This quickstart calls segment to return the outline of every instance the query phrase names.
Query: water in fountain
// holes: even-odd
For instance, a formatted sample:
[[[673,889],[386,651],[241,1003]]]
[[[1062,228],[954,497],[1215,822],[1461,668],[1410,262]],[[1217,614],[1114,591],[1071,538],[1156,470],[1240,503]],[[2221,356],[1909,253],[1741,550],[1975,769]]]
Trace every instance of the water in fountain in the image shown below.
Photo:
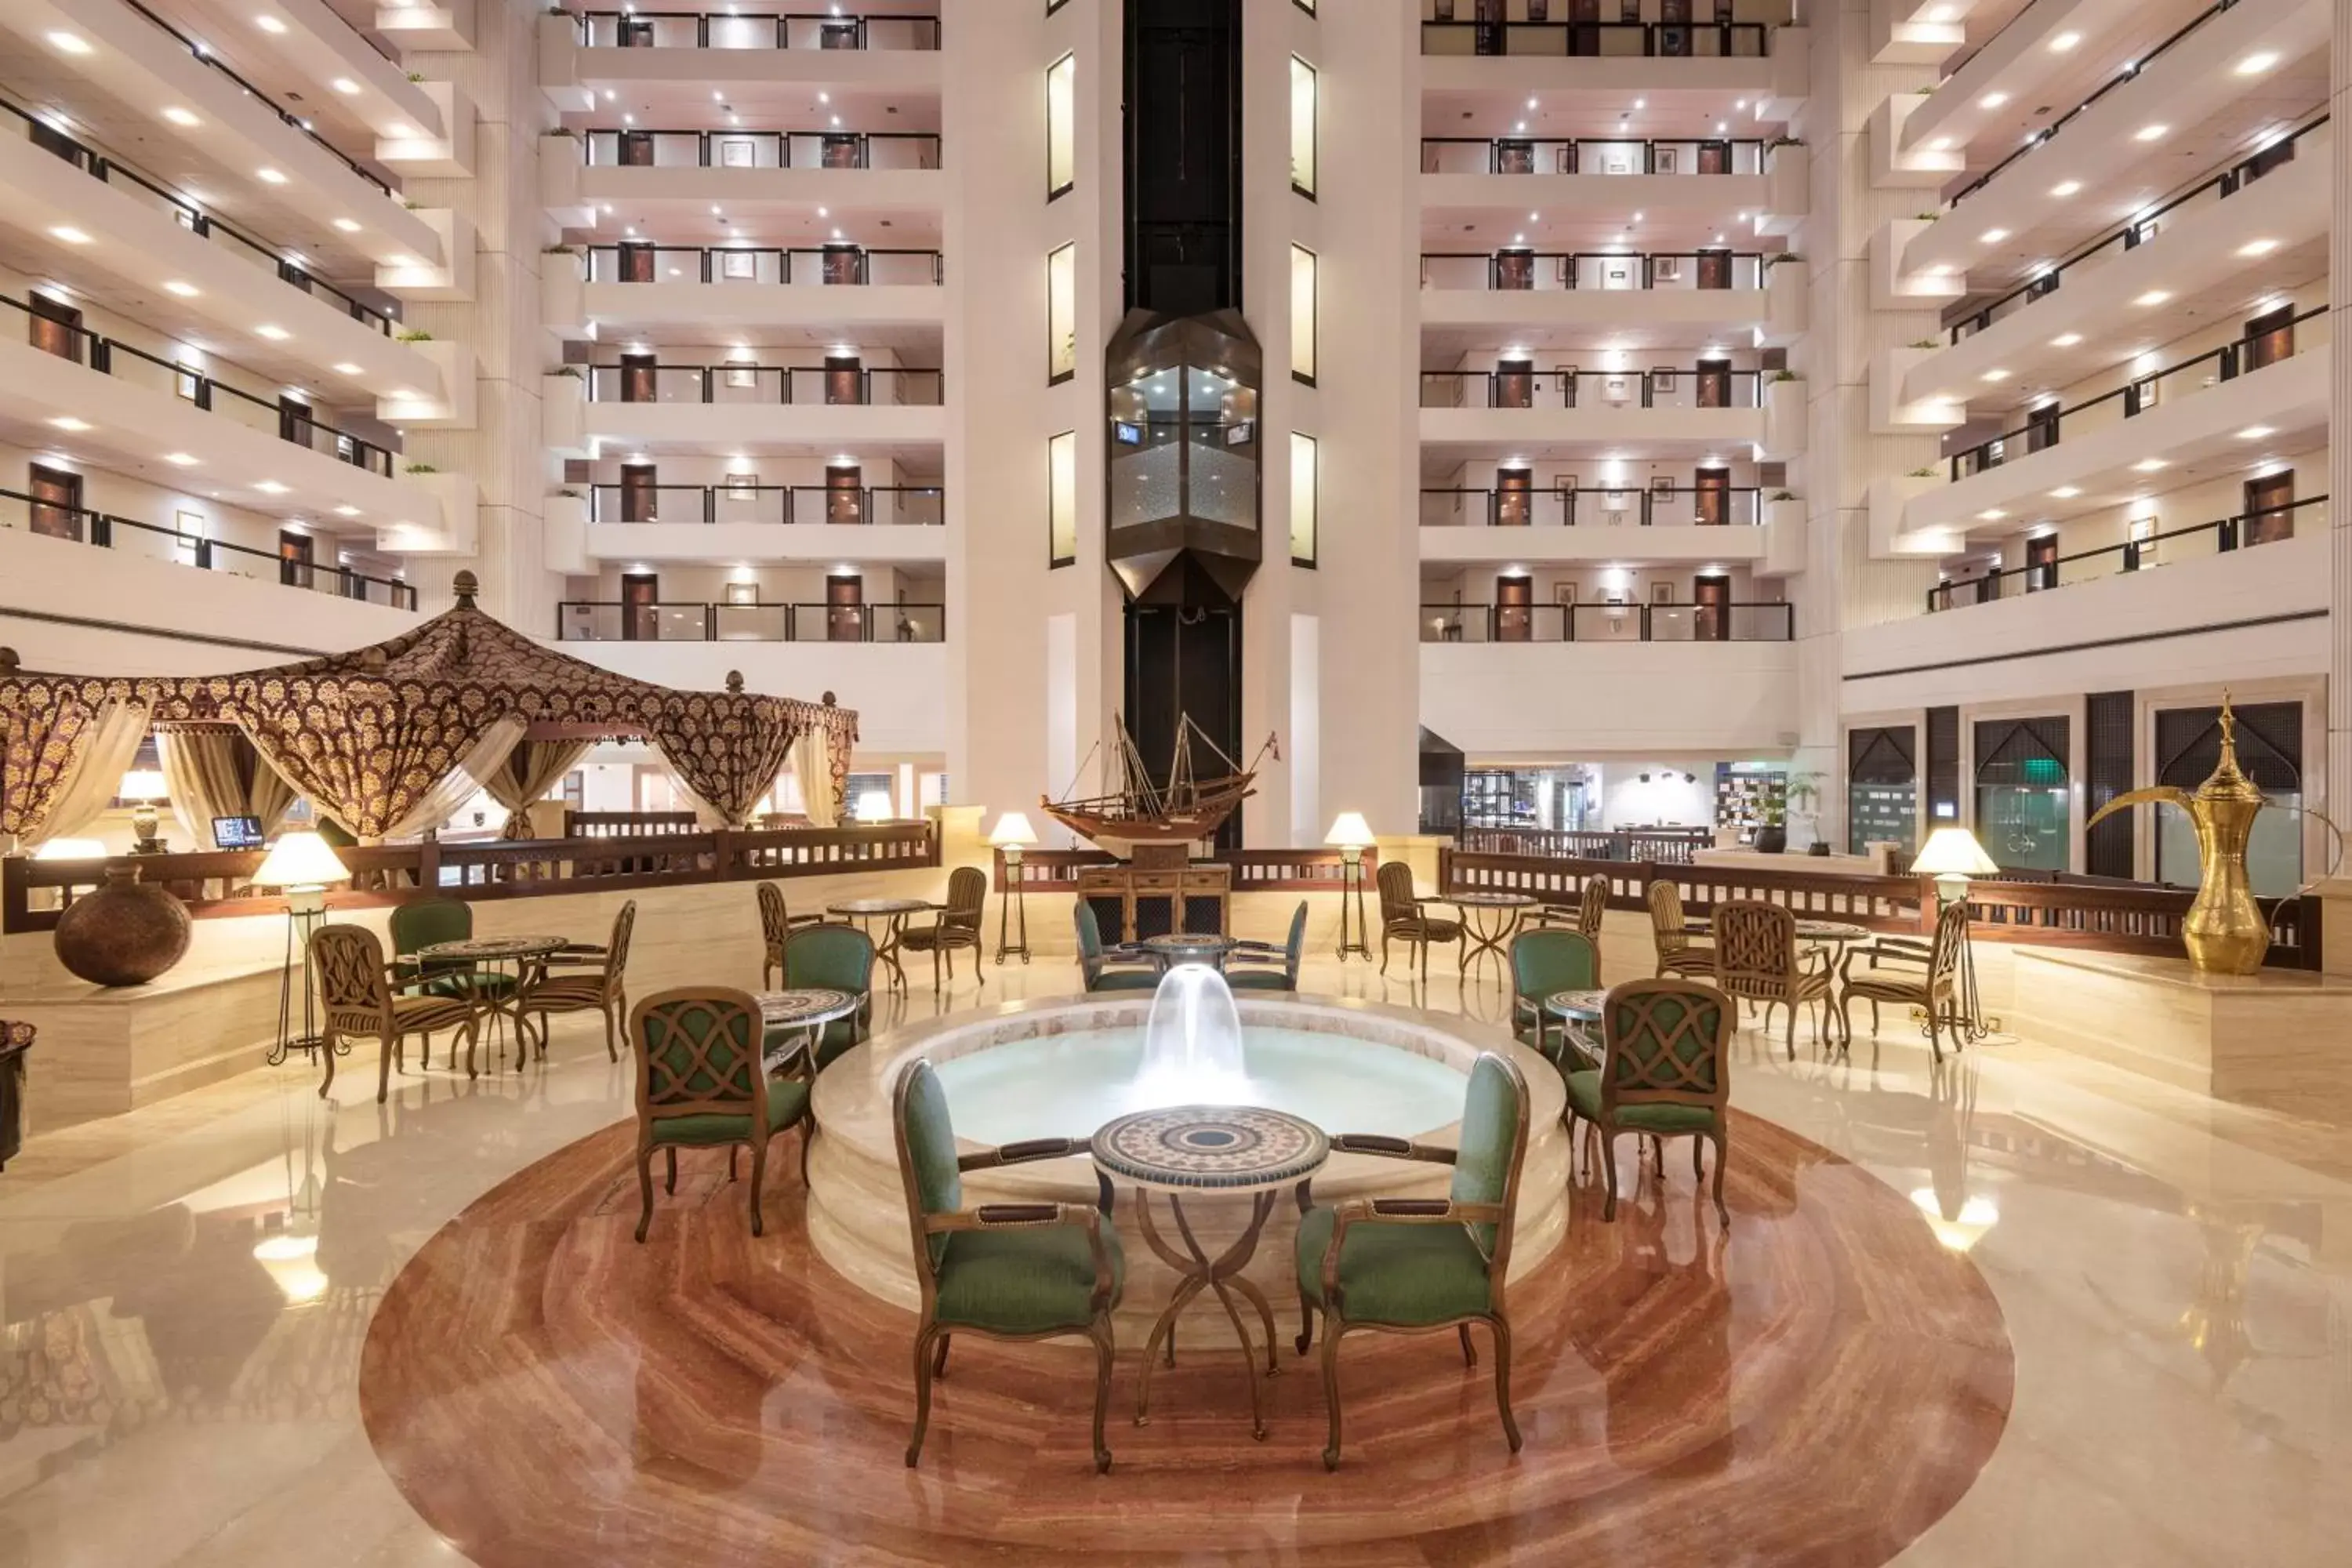
[[[1158,985],[1145,1028],[1142,1062],[1137,1080],[1138,1102],[1143,1106],[1251,1102],[1239,1013],[1223,973],[1205,964],[1187,963],[1172,966]]]

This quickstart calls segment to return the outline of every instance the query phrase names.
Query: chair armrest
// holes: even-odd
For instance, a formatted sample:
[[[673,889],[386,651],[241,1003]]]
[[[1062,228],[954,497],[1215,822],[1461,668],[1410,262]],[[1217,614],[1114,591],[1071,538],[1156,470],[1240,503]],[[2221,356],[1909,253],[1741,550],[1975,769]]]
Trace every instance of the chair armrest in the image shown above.
[[[1329,1152],[1361,1154],[1422,1163],[1454,1164],[1458,1157],[1455,1150],[1420,1143],[1390,1135],[1360,1134],[1339,1134],[1328,1140]],[[1296,1200],[1302,1215],[1311,1206],[1312,1175],[1298,1182],[1295,1189]]]
[[[924,1216],[923,1228],[926,1235],[987,1229],[1037,1228],[1058,1226],[1078,1226],[1087,1232],[1095,1274],[1090,1299],[1091,1310],[1099,1313],[1109,1304],[1112,1288],[1112,1270],[1102,1232],[1103,1213],[1086,1205],[1042,1204],[983,1205],[972,1209]]]
[[[1041,1138],[1022,1141],[960,1156],[957,1163],[960,1172],[999,1167],[1043,1159],[1058,1158],[1087,1152],[1092,1147],[1090,1139]]]
[[[1335,1207],[1332,1232],[1322,1260],[1322,1299],[1327,1305],[1339,1301],[1339,1270],[1346,1232],[1351,1225],[1371,1221],[1386,1224],[1425,1225],[1502,1225],[1506,1217],[1502,1205],[1433,1199],[1354,1199]]]

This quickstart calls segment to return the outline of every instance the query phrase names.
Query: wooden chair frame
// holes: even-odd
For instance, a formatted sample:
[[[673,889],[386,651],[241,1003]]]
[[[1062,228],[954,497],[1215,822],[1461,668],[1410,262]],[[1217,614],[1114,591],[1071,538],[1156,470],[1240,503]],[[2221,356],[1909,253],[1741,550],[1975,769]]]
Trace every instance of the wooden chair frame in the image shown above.
[[[751,1150],[749,1204],[751,1231],[755,1237],[763,1235],[761,1199],[768,1143],[779,1133],[798,1128],[803,1139],[803,1168],[805,1173],[806,1142],[813,1134],[813,1098],[793,1121],[771,1131],[767,1125],[769,1080],[764,1059],[764,1021],[756,1000],[748,993],[730,987],[693,986],[667,989],[642,999],[629,1014],[628,1031],[635,1069],[635,1102],[638,1133],[635,1159],[642,1210],[634,1238],[645,1241],[653,1214],[651,1159],[656,1148],[666,1152],[665,1194],[675,1195],[677,1144],[656,1142],[652,1133],[659,1121],[691,1115],[748,1116],[749,1136],[728,1143],[730,1181],[735,1177],[735,1149],[748,1143]],[[723,1074],[711,1063],[709,1036],[701,1044],[681,1037],[689,1056],[682,1070],[669,1068],[659,1059],[678,1009],[700,1005],[714,1012],[713,1029],[727,1027],[733,1017],[742,1019],[748,1046],[743,1056]],[[701,1070],[709,1070],[742,1091],[734,1098],[664,1098],[678,1092]],[[649,1027],[665,1037],[657,1043],[648,1039]]]
[[[907,1136],[907,1105],[919,1072],[931,1071],[928,1059],[919,1058],[901,1068],[893,1086],[892,1121],[920,1298],[913,1355],[917,1411],[905,1461],[908,1468],[917,1467],[928,1428],[933,1380],[944,1378],[951,1339],[956,1332],[1011,1342],[1082,1336],[1095,1347],[1097,1363],[1091,1439],[1097,1473],[1108,1473],[1113,1461],[1104,1433],[1116,1348],[1110,1312],[1115,1301],[1115,1279],[1103,1234],[1115,1197],[1108,1176],[1097,1171],[1098,1194],[1097,1205],[1047,1203],[982,1205],[937,1215],[925,1214]],[[1033,1228],[1066,1225],[1084,1228],[1095,1270],[1087,1326],[1023,1333],[1002,1333],[961,1324],[944,1326],[936,1321],[938,1279],[929,1244],[931,1237],[969,1230]],[[1089,1138],[1040,1138],[960,1154],[958,1173],[1088,1153],[1092,1145]]]
[[[1794,1061],[1794,1028],[1798,1006],[1817,1004],[1820,1037],[1827,1040],[1827,1023],[1835,1005],[1833,969],[1827,954],[1818,950],[1808,955],[1800,952],[1794,914],[1784,907],[1759,900],[1737,900],[1717,906],[1711,924],[1715,934],[1716,985],[1740,1002],[1760,1004],[1764,1009],[1763,1029],[1769,1034],[1772,1007],[1788,1007],[1785,1045],[1788,1059]]]
[[[609,944],[601,950],[602,961],[592,968],[586,961],[575,960],[567,973],[541,976],[522,996],[518,1005],[519,1017],[540,1015],[541,1055],[545,1055],[549,1017],[556,1014],[594,1011],[603,1016],[609,1060],[618,1062],[618,1035],[628,1014],[625,988],[625,968],[632,940],[636,907],[630,899],[616,915]]]
[[[1434,942],[1453,941],[1457,950],[1457,974],[1463,972],[1466,958],[1466,927],[1464,922],[1428,915],[1423,906],[1431,900],[1422,899],[1414,890],[1411,868],[1402,861],[1384,861],[1375,869],[1375,883],[1382,926],[1381,973],[1386,972],[1391,938],[1406,943],[1409,956],[1418,950],[1421,980],[1427,980],[1429,946]]]
[[[1496,1402],[1511,1453],[1518,1453],[1524,1441],[1509,1403],[1511,1331],[1505,1300],[1518,1188],[1529,1131],[1530,1097],[1528,1083],[1516,1064],[1494,1053],[1481,1054],[1504,1068],[1516,1090],[1517,1108],[1514,1141],[1501,1199],[1495,1203],[1464,1203],[1449,1199],[1353,1199],[1337,1205],[1320,1278],[1324,1335],[1320,1363],[1328,1415],[1328,1436],[1322,1458],[1327,1471],[1339,1468],[1343,1424],[1337,1355],[1346,1333],[1370,1331],[1412,1335],[1456,1330],[1465,1366],[1477,1364],[1471,1324],[1485,1323],[1494,1339]],[[1488,1252],[1489,1310],[1433,1323],[1410,1326],[1347,1321],[1339,1278],[1343,1246],[1349,1227],[1367,1221],[1385,1224],[1495,1226],[1495,1243]],[[1457,1163],[1458,1150],[1381,1135],[1347,1134],[1331,1138],[1330,1152],[1452,1165]],[[1301,1291],[1302,1329],[1294,1344],[1297,1354],[1306,1355],[1312,1344],[1317,1313]],[[1312,1176],[1297,1184],[1296,1198],[1302,1219],[1311,1206]]]
[[[1573,909],[1563,903],[1548,903],[1542,907],[1533,923],[1533,929],[1567,927],[1598,942],[1611,890],[1606,875],[1596,873],[1586,878]]]
[[[763,942],[762,990],[775,989],[775,976],[782,974],[784,967],[783,946],[793,931],[803,927],[824,923],[822,914],[790,915],[782,889],[774,882],[763,881],[756,885],[755,894],[761,925]]]
[[[1649,908],[1656,958],[1655,973],[1658,976],[1692,977],[1712,980],[1716,973],[1718,955],[1713,944],[1694,942],[1685,931],[1685,916],[1678,888],[1672,880],[1659,879],[1648,883],[1644,898]]]
[[[1850,1004],[1860,999],[1870,1003],[1874,1037],[1878,1031],[1881,1004],[1921,1007],[1927,1015],[1934,1060],[1941,1064],[1941,1031],[1949,1027],[1958,1051],[1963,1048],[1967,1032],[1958,997],[1958,975],[1969,932],[1969,910],[1965,900],[1947,904],[1939,914],[1932,940],[1924,953],[1916,939],[1882,938],[1871,943],[1849,947],[1840,966],[1837,1005],[1843,1037],[1851,1042]],[[1874,968],[1885,960],[1923,968],[1918,982],[1892,976],[1853,975],[1851,971],[1857,958],[1867,958]]]
[[[945,905],[931,924],[903,930],[898,943],[903,952],[930,952],[933,960],[935,996],[940,993],[942,955],[947,979],[953,979],[952,952],[967,948],[975,954],[973,968],[980,984],[985,984],[985,970],[979,961],[988,877],[978,868],[966,866],[951,871]]]
[[[390,1075],[408,1034],[425,1036],[429,1050],[429,1032],[445,1027],[459,1029],[466,1039],[468,1075],[472,1077],[480,1012],[469,999],[430,996],[395,996],[391,986],[397,961],[387,961],[381,941],[367,928],[347,924],[320,925],[309,938],[310,960],[317,981],[323,1016],[320,1054],[325,1068],[318,1096],[327,1098],[332,1084],[339,1041],[373,1036],[380,1044],[378,1103],[388,1100]]]
[[[1663,1178],[1663,1138],[1692,1137],[1695,1179],[1703,1174],[1701,1139],[1715,1145],[1716,1163],[1712,1193],[1720,1223],[1727,1228],[1728,1215],[1722,1193],[1727,1148],[1728,1046],[1736,1023],[1736,1002],[1716,986],[1673,978],[1629,981],[1612,989],[1604,1005],[1600,1116],[1593,1123],[1604,1140],[1605,1221],[1613,1221],[1618,1192],[1613,1141],[1622,1131],[1651,1139],[1659,1148],[1659,1168]],[[1698,1106],[1713,1110],[1715,1126],[1711,1131],[1660,1132],[1649,1128],[1621,1127],[1615,1118],[1619,1108],[1652,1104]],[[1696,1005],[1708,1003],[1717,1007],[1715,1037],[1707,1047],[1714,1082],[1710,1090],[1696,1064],[1677,1060],[1670,1047],[1675,1039],[1697,1027]],[[1650,1028],[1659,1000],[1680,998],[1685,1010],[1673,1031]],[[1626,1081],[1619,1070],[1619,1059],[1638,1051],[1633,1081]],[[1567,1114],[1572,1138],[1580,1116],[1571,1099]],[[1627,1008],[1639,1015],[1635,1027],[1620,1026]]]

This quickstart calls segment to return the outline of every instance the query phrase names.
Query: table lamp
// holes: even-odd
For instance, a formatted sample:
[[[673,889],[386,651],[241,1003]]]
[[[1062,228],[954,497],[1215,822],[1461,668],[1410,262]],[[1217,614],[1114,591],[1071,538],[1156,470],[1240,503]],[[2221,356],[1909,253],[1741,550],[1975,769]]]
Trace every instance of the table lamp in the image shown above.
[[[1014,811],[1002,814],[989,837],[989,843],[1000,850],[1004,863],[1009,898],[1000,905],[1000,942],[995,962],[1002,966],[1009,952],[1018,953],[1024,964],[1031,959],[1026,940],[1024,849],[1038,841],[1024,813]],[[1007,921],[1017,911],[1017,939],[1007,944]]]
[[[1365,850],[1375,844],[1375,837],[1360,812],[1344,810],[1335,820],[1327,835],[1326,844],[1340,848],[1342,868],[1341,927],[1338,955],[1342,962],[1352,952],[1360,952],[1369,962],[1371,956],[1362,907],[1363,859]],[[1349,936],[1349,896],[1352,891],[1354,907],[1354,939]]]
[[[329,883],[348,879],[350,872],[326,840],[315,830],[284,833],[271,847],[250,879],[254,886],[281,889],[288,904],[289,921],[285,956],[281,971],[281,996],[277,1042],[267,1060],[272,1066],[283,1062],[290,1047],[316,1050],[321,1042],[315,1029],[308,938],[325,910],[325,889]],[[299,1037],[289,1034],[292,976],[299,930],[302,951],[303,989],[303,1031]]]
[[[144,855],[161,854],[165,847],[158,838],[158,819],[154,803],[168,798],[170,789],[162,772],[151,769],[134,769],[124,773],[118,789],[118,797],[133,803],[132,825],[135,841],[131,853]]]
[[[875,825],[886,824],[893,820],[893,807],[889,792],[882,789],[868,789],[860,795],[855,812],[855,819],[861,824]]]
[[[1996,875],[2000,868],[1991,860],[1969,829],[1956,826],[1936,828],[1922,847],[1911,868],[1914,874],[1935,877],[1939,898],[1948,902],[1964,901],[1967,897],[1969,878]]]

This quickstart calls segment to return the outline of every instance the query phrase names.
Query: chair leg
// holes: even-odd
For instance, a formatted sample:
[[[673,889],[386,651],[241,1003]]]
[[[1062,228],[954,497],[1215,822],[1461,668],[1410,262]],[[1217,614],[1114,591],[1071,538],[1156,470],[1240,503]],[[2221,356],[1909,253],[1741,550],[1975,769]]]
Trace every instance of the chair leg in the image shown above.
[[[1384,975],[1389,963],[1390,945],[1388,935],[1384,929],[1381,950],[1381,973]]]
[[[642,1244],[646,1239],[653,1212],[654,1200],[651,1168],[653,1146],[640,1146],[636,1163],[641,1198],[641,1215],[635,1233],[635,1242]]]
[[[327,1098],[333,1079],[336,1037],[332,1029],[321,1029],[319,1051],[323,1063],[323,1078],[317,1095],[322,1100]]]
[[[750,1216],[751,1234],[756,1237],[763,1235],[763,1222],[761,1209],[762,1192],[767,1139],[763,1137],[752,1142],[749,1192]]]
[[[1465,1322],[1457,1325],[1457,1332],[1463,1352],[1465,1366],[1473,1367],[1476,1366],[1476,1356],[1468,1324]]]
[[[729,1145],[729,1180],[730,1184],[737,1180],[737,1170],[739,1145]]]
[[[398,1050],[397,1035],[388,1033],[382,1037],[380,1044],[378,1103],[384,1103],[388,1098],[390,1073],[393,1060]],[[322,1048],[322,1054],[328,1055],[331,1082],[332,1059],[331,1053]]]
[[[1727,1229],[1728,1225],[1728,1215],[1724,1197],[1724,1186],[1727,1148],[1727,1131],[1718,1130],[1706,1135],[1715,1147],[1715,1167],[1713,1180],[1712,1194],[1719,1222]]]
[[[664,1150],[666,1160],[665,1193],[668,1195],[675,1195],[677,1165],[675,1146],[667,1146]]]
[[[940,1332],[938,1336],[938,1344],[932,1369],[934,1378],[943,1380],[947,1370],[952,1336],[947,1332]]]
[[[1873,1031],[1874,1037],[1880,1031],[1880,1013],[1878,1001],[1874,997],[1869,1000],[1873,1023]]]
[[[1521,1449],[1523,1439],[1511,1407],[1509,1384],[1511,1337],[1507,1322],[1499,1316],[1487,1320],[1495,1342],[1496,1390],[1498,1410],[1510,1451],[1516,1453]],[[1463,1331],[1467,1338],[1466,1325]]]
[[[1338,1325],[1327,1321],[1321,1357],[1322,1375],[1328,1415],[1328,1439],[1322,1458],[1327,1471],[1336,1471],[1339,1465],[1342,1432],[1341,1407],[1338,1372],[1338,1352],[1341,1333]]]
[[[604,1024],[608,1052],[608,1061],[618,1062],[617,1030],[618,1025],[616,1010],[612,1002],[607,1001],[602,1008]]]
[[[1302,1290],[1299,1297],[1302,1325],[1300,1331],[1294,1342],[1297,1353],[1303,1355],[1311,1348],[1315,1319],[1314,1310]]]
[[[1939,1066],[1941,1061],[1940,1035],[1940,1015],[1932,1001],[1927,1010],[1931,1041],[1931,1052],[1935,1062]]]
[[[1114,1333],[1107,1315],[1089,1335],[1096,1346],[1097,1356],[1097,1373],[1092,1430],[1095,1464],[1098,1474],[1107,1474],[1112,1467],[1112,1455],[1107,1445],[1105,1428],[1115,1354]],[[942,1369],[945,1346],[942,1342]]]
[[[1703,1174],[1703,1143],[1699,1138],[1694,1137],[1692,1145],[1694,1175],[1695,1181]]]
[[[1603,1215],[1604,1222],[1613,1222],[1617,1198],[1617,1173],[1614,1159],[1614,1129],[1604,1125],[1601,1127],[1601,1159],[1606,1184],[1606,1194]]]
[[[941,949],[935,945],[932,950],[934,974],[934,993],[936,997],[940,994],[941,984]]]
[[[1794,1059],[1793,1036],[1797,1014],[1797,1004],[1792,1000],[1786,1004],[1787,1018],[1784,1039],[1787,1059],[1792,1063]]]
[[[913,1354],[916,1391],[916,1417],[905,1461],[908,1468],[917,1467],[927,1429],[930,1409],[932,1374],[930,1341],[936,1331],[927,1324],[918,1334],[914,1342]]]

